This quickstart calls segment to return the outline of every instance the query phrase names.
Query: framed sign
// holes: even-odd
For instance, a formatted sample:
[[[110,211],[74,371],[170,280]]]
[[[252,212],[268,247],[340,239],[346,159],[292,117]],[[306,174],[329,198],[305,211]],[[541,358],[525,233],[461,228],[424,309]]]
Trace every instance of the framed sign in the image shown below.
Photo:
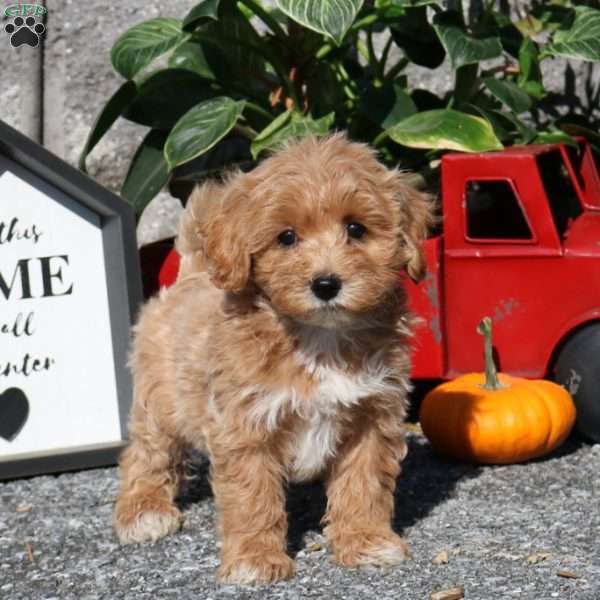
[[[126,365],[131,324],[141,299],[141,285],[133,214],[128,204],[74,168],[0,121],[0,479],[78,468],[113,464],[126,438],[132,386]]]

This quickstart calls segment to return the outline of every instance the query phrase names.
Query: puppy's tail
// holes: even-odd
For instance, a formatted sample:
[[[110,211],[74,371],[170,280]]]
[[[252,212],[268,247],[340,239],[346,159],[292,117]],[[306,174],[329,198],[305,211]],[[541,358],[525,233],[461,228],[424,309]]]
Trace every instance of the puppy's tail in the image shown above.
[[[175,246],[181,258],[178,281],[190,274],[207,271],[207,264],[204,250],[207,225],[211,220],[220,203],[220,199],[222,195],[222,185],[214,181],[209,181],[200,186],[196,186],[190,196],[180,221],[179,230]]]

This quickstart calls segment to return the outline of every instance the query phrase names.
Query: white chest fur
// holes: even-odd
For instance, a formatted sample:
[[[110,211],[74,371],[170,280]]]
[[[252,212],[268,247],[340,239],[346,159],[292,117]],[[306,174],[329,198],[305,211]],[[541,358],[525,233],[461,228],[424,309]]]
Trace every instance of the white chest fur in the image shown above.
[[[309,418],[303,421],[301,427],[296,431],[291,440],[289,451],[290,458],[289,473],[290,479],[294,481],[303,481],[314,477],[324,470],[328,463],[335,455],[338,443],[338,425],[334,417],[316,412]]]
[[[399,393],[402,388],[397,379],[391,377],[390,367],[385,363],[382,352],[369,357],[358,370],[351,370],[340,357],[338,340],[332,336],[315,338],[311,335],[296,353],[296,360],[305,368],[307,377],[315,384],[309,397],[301,396],[295,388],[271,390],[260,389],[256,387],[249,388],[243,393],[255,395],[255,401],[249,413],[252,422],[265,424],[269,430],[275,431],[283,415],[296,414],[300,417],[297,428],[292,434],[288,450],[290,479],[303,480],[311,478],[323,471],[336,453],[339,441],[341,415],[344,410],[359,404],[363,398],[375,396],[385,393]]]
[[[304,480],[318,475],[335,455],[339,440],[339,423],[342,411],[358,404],[363,398],[377,395],[392,389],[397,392],[397,387],[387,379],[391,374],[378,355],[365,364],[361,371],[354,373],[337,366],[326,366],[313,363],[304,363],[318,383],[315,392],[306,404],[306,410],[299,412],[303,417],[301,426],[292,439],[290,474],[293,479]]]

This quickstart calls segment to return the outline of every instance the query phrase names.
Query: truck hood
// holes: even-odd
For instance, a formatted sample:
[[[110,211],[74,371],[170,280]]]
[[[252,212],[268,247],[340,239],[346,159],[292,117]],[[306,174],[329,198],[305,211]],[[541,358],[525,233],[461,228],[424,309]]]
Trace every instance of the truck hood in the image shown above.
[[[600,212],[585,212],[578,217],[572,224],[569,229],[564,244],[564,249],[565,255],[590,256],[600,257]]]

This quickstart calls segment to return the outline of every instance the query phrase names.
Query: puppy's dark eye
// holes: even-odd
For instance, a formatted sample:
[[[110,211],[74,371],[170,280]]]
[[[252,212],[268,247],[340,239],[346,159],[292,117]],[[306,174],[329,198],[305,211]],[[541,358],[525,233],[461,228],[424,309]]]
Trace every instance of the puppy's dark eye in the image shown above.
[[[296,233],[292,229],[288,229],[279,234],[278,239],[279,243],[284,246],[291,246],[296,243],[297,239]]]
[[[346,228],[349,236],[354,239],[360,239],[364,236],[367,230],[365,226],[359,223],[352,222],[347,224]]]

